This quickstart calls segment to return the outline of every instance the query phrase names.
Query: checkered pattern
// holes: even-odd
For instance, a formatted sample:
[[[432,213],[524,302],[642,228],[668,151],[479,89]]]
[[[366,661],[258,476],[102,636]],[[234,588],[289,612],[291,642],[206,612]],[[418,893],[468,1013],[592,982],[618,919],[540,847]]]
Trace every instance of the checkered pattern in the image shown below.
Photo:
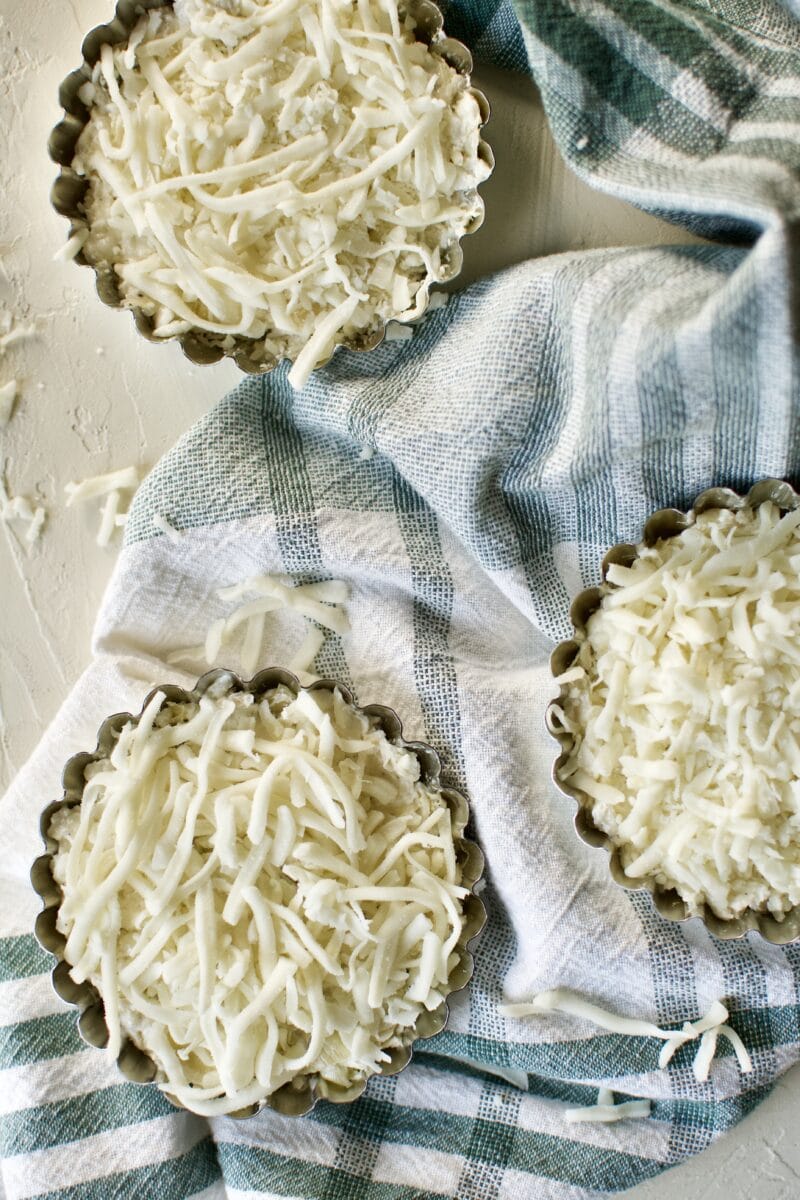
[[[153,472],[136,498],[123,551],[97,624],[94,660],[6,799],[0,842],[0,1148],[6,1195],[71,1200],[300,1197],[304,1200],[576,1200],[624,1189],[699,1151],[753,1107],[798,1055],[800,952],[749,941],[721,945],[694,921],[679,927],[661,921],[645,894],[626,894],[611,885],[604,857],[575,839],[569,806],[547,781],[554,750],[542,729],[552,639],[566,634],[569,597],[597,578],[600,555],[610,543],[638,538],[645,515],[661,505],[687,506],[699,490],[716,482],[744,487],[765,474],[797,478],[800,467],[800,366],[797,348],[800,194],[800,35],[795,4],[744,0],[523,0],[454,3],[448,5],[448,27],[482,57],[535,75],[562,153],[587,182],[720,241],[688,247],[595,251],[530,262],[472,286],[429,317],[410,342],[387,344],[368,356],[342,352],[295,397],[282,372],[243,384],[191,430]],[[449,778],[472,796],[475,832],[487,852],[489,921],[470,988],[455,999],[447,1031],[420,1047],[411,1066],[395,1080],[373,1080],[361,1101],[342,1108],[323,1103],[301,1121],[264,1113],[250,1122],[206,1121],[173,1110],[156,1090],[123,1083],[101,1053],[85,1047],[48,981],[49,960],[29,934],[37,907],[25,877],[38,848],[36,813],[58,790],[58,767],[69,754],[88,746],[104,713],[137,705],[151,682],[183,677],[163,666],[168,650],[197,643],[222,608],[214,590],[260,570],[350,581],[352,635],[327,640],[316,666],[352,685],[361,702],[387,701],[403,714],[408,732],[438,746]],[[605,1034],[567,1017],[508,1023],[496,1005],[557,984],[575,987],[611,1007],[667,1024],[680,1023],[724,996],[756,1067],[744,1078],[725,1044],[707,1085],[694,1081],[688,1047],[661,1073],[654,1042]],[[651,1119],[608,1127],[565,1125],[564,1105],[590,1103],[599,1084],[655,1101]],[[269,625],[264,661],[286,661],[303,635],[289,614]],[[183,532],[178,546],[157,533],[156,513]]]

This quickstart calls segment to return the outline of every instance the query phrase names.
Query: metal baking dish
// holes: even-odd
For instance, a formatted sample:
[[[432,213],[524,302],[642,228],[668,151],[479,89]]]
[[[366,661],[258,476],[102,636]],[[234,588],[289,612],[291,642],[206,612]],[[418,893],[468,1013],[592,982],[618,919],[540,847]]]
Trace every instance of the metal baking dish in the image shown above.
[[[64,110],[64,117],[52,130],[49,141],[49,155],[62,168],[51,189],[51,202],[56,211],[70,220],[70,237],[86,229],[87,223],[83,203],[90,182],[73,169],[72,162],[78,140],[90,117],[90,108],[79,98],[80,89],[91,77],[104,45],[117,45],[126,42],[145,10],[172,6],[174,0],[119,0],[113,20],[92,30],[82,44],[83,64],[62,81],[59,91],[59,103]],[[279,360],[263,350],[262,340],[191,330],[169,338],[155,337],[153,319],[139,308],[125,305],[114,268],[92,263],[81,249],[74,261],[95,271],[97,293],[104,304],[114,308],[129,307],[139,332],[146,340],[162,344],[177,338],[186,356],[195,364],[211,364],[230,356],[245,373],[262,374],[274,369]],[[468,80],[472,70],[472,58],[468,49],[459,41],[443,36],[443,14],[431,0],[407,0],[404,11],[416,20],[415,38]],[[370,351],[383,341],[391,317],[357,339],[340,343],[353,351]],[[461,271],[462,252],[458,241],[454,240],[446,270],[437,283],[452,281]],[[484,95],[474,87],[468,87],[479,108],[481,126],[489,119],[489,104]],[[489,144],[481,140],[478,151],[491,170],[495,162]],[[476,217],[466,231],[474,233],[483,223],[482,203]]]
[[[641,547],[649,547],[663,539],[675,536],[692,524],[700,513],[721,509],[738,510],[745,508],[754,509],[766,502],[772,502],[784,513],[800,507],[800,497],[788,483],[775,479],[767,479],[755,484],[744,497],[727,488],[712,488],[700,493],[688,513],[673,509],[660,510],[651,515],[644,527],[642,544],[619,544],[609,550],[602,562],[603,584],[581,592],[571,605],[570,616],[575,631],[574,636],[558,645],[551,656],[550,664],[553,675],[557,678],[572,665],[587,634],[587,622],[613,588],[605,580],[610,564],[630,565],[636,558]],[[560,791],[576,802],[575,828],[579,837],[589,846],[605,848],[609,853],[609,870],[614,881],[627,890],[650,890],[656,910],[668,921],[682,922],[692,915],[677,891],[663,889],[646,877],[634,881],[626,875],[617,849],[608,835],[593,823],[591,798],[565,778],[565,770],[575,743],[575,736],[562,725],[559,714],[566,695],[563,685],[558,696],[547,706],[546,721],[548,730],[559,743],[560,753],[553,769],[553,779]],[[712,934],[721,939],[740,938],[750,931],[757,931],[766,941],[781,945],[800,939],[800,909],[794,908],[780,921],[767,913],[748,909],[735,919],[719,918],[707,905],[699,915]]]
[[[178,703],[192,704],[212,688],[217,695],[243,691],[258,698],[281,685],[296,696],[302,691],[338,690],[346,702],[371,719],[389,740],[412,751],[419,761],[422,781],[439,792],[450,810],[462,885],[471,890],[464,902],[464,927],[457,947],[458,959],[448,978],[449,996],[465,987],[474,972],[470,945],[485,925],[486,911],[474,889],[483,874],[484,860],[478,845],[462,836],[469,817],[469,804],[462,793],[441,785],[441,761],[430,745],[404,740],[401,721],[392,709],[379,705],[355,706],[347,688],[333,680],[322,679],[303,689],[294,675],[281,668],[269,668],[245,683],[232,673],[218,668],[204,675],[190,692],[169,683],[153,689],[143,704],[142,713],[157,690],[164,693],[166,706]],[[87,765],[108,757],[123,727],[140,719],[141,714],[120,713],[107,718],[100,727],[95,750],[74,755],[67,763],[63,774],[64,796],[44,809],[40,825],[47,852],[36,860],[31,871],[32,885],[45,904],[36,921],[35,934],[41,946],[58,960],[52,974],[53,987],[61,999],[77,1008],[79,1033],[88,1044],[103,1048],[109,1038],[101,995],[91,983],[75,983],[70,976],[70,965],[63,957],[66,941],[55,925],[63,893],[53,877],[52,862],[57,846],[49,834],[51,818],[60,808],[81,804]],[[304,1115],[321,1097],[336,1103],[348,1103],[361,1095],[368,1081],[362,1080],[346,1089],[332,1085],[312,1074],[304,1074],[290,1081],[260,1103],[232,1115],[246,1119],[265,1106],[287,1115]],[[389,1049],[390,1060],[379,1073],[392,1076],[402,1070],[412,1058],[412,1042],[434,1036],[444,1028],[448,1018],[447,999],[436,1010],[423,1012],[401,1046]],[[168,1084],[166,1079],[159,1077],[153,1060],[128,1038],[124,1041],[116,1064],[125,1078],[132,1082]],[[178,1107],[182,1107],[164,1088],[166,1096]]]

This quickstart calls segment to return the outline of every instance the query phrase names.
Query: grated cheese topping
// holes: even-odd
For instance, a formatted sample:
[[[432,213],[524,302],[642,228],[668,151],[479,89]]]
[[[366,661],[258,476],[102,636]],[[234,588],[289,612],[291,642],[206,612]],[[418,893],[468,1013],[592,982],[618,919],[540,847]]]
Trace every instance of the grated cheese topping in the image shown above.
[[[299,389],[340,342],[367,342],[391,316],[412,320],[426,308],[430,284],[451,277],[460,259],[458,240],[484,211],[476,188],[491,172],[480,151],[481,112],[465,78],[413,37],[413,20],[400,16],[397,0],[329,0],[317,6],[296,0],[177,0],[173,8],[155,8],[141,18],[127,45],[106,46],[81,94],[91,111],[72,166],[89,180],[86,238],[69,246],[96,266],[115,269],[125,303],[150,315],[155,336],[166,338],[201,330],[228,351],[236,338],[251,339],[250,358],[268,365],[277,357],[295,360],[289,379]]]
[[[535,994],[531,1000],[499,1005],[498,1012],[504,1017],[515,1019],[555,1012],[561,1012],[587,1021],[605,1030],[625,1036],[657,1038],[665,1042],[658,1059],[659,1069],[665,1069],[678,1049],[689,1042],[700,1040],[693,1064],[693,1071],[697,1082],[706,1082],[709,1076],[711,1063],[716,1051],[718,1036],[724,1036],[732,1045],[742,1073],[750,1073],[753,1068],[751,1058],[740,1036],[727,1024],[728,1010],[721,1001],[714,1001],[704,1016],[692,1022],[685,1022],[680,1030],[665,1030],[651,1022],[638,1018],[627,1017],[604,1009],[590,1001],[584,996],[564,988],[558,988]],[[616,1120],[622,1117],[581,1117],[574,1120]],[[598,1104],[602,1107],[606,1102],[599,1099]],[[592,1113],[593,1109],[577,1111]]]
[[[115,491],[130,490],[134,489],[138,486],[139,478],[137,470],[133,465],[104,474],[89,477],[79,482],[72,481],[67,483],[64,489],[67,495],[66,507],[93,499],[106,496]]]
[[[420,1013],[440,1007],[456,960],[466,889],[460,885],[450,813],[439,793],[421,784],[418,760],[333,692],[303,692],[296,698],[280,687],[260,702],[243,693],[206,695],[193,705],[166,704],[157,692],[137,724],[125,725],[110,758],[89,766],[82,804],[56,813],[49,829],[58,844],[53,870],[64,892],[58,919],[75,981],[91,980],[103,997],[111,1054],[117,1056],[126,1034],[154,1059],[162,1089],[194,1112],[209,1115],[234,1112],[262,1100],[291,1079],[308,1074],[345,1088],[379,1070],[392,1047],[407,1043]]]
[[[630,880],[651,878],[662,888],[675,888],[693,914],[707,905],[719,918],[730,919],[751,908],[781,919],[800,899],[800,509],[783,514],[774,504],[764,503],[756,510],[705,512],[684,532],[641,551],[631,567],[611,566],[607,577],[614,589],[590,619],[574,665],[560,679],[566,690],[561,716],[574,737],[573,752],[560,777],[591,797],[593,822],[610,836]]]

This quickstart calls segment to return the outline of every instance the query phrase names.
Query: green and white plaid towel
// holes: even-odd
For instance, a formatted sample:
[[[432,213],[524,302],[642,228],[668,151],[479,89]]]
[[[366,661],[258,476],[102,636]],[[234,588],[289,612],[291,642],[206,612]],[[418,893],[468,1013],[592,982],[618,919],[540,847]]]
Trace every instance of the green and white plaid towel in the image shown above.
[[[610,885],[605,856],[576,841],[571,807],[548,782],[554,748],[543,731],[551,640],[565,634],[569,596],[594,580],[606,545],[638,537],[644,516],[659,505],[687,505],[702,487],[800,471],[800,27],[789,2],[736,0],[520,0],[519,7],[476,0],[451,6],[448,25],[482,56],[535,75],[563,153],[589,183],[733,244],[589,252],[531,262],[474,285],[428,319],[414,337],[364,356],[342,353],[296,397],[280,371],[262,381],[248,380],[183,438],[142,487],[98,625],[94,660],[3,803],[0,842],[0,1144],[6,1195],[71,1200],[300,1197],[304,1200],[576,1200],[626,1188],[699,1151],[758,1102],[800,1050],[800,951],[748,941],[718,944],[696,920],[678,928],[655,915],[648,898]],[[29,934],[37,907],[26,877],[38,847],[36,812],[55,795],[64,758],[91,743],[101,716],[137,704],[153,682],[180,677],[163,665],[168,650],[197,643],[221,608],[215,589],[264,570],[303,580],[341,576],[352,584],[351,636],[329,638],[316,665],[352,686],[361,702],[386,701],[404,714],[408,731],[437,745],[451,780],[468,791],[489,866],[488,923],[471,988],[454,1005],[451,1023],[397,1079],[373,1081],[360,1101],[344,1108],[322,1103],[305,1119],[202,1120],[173,1110],[157,1091],[123,1083],[101,1053],[85,1047],[47,980],[51,963]],[[754,1074],[743,1077],[724,1046],[707,1085],[694,1082],[687,1049],[660,1073],[655,1042],[608,1035],[568,1016],[513,1023],[498,1016],[497,1003],[556,985],[570,986],[617,1010],[671,1025],[695,1017],[720,996],[754,1057]],[[608,1126],[564,1124],[564,1104],[592,1103],[598,1084],[656,1101],[651,1119]],[[279,620],[269,628],[265,663],[284,660],[302,631]],[[159,513],[183,533],[177,545],[153,527]]]

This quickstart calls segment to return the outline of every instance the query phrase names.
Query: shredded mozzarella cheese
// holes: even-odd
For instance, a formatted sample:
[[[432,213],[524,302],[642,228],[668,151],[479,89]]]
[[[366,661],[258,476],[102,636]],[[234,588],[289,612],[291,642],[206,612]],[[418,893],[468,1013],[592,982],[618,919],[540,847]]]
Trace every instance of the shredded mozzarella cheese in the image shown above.
[[[109,545],[117,528],[124,526],[128,513],[119,510],[123,500],[123,493],[135,490],[140,482],[137,467],[131,466],[108,473],[88,478],[78,482],[71,481],[64,486],[67,497],[66,506],[70,507],[76,504],[99,498],[104,498],[96,542],[98,546],[105,547]]]
[[[25,496],[11,496],[7,489],[4,477],[0,472],[0,519],[5,523],[19,521],[26,525],[24,540],[30,546],[37,541],[47,518],[46,509]]]
[[[13,314],[7,311],[0,311],[0,358],[4,356],[6,351],[20,342],[36,336],[36,328],[34,324],[23,325],[16,322]]]
[[[529,1001],[499,1005],[498,1012],[504,1017],[516,1019],[558,1011],[590,1022],[607,1031],[627,1036],[659,1038],[665,1042],[658,1059],[658,1068],[665,1069],[678,1049],[686,1043],[699,1040],[699,1045],[693,1064],[693,1072],[698,1082],[707,1082],[719,1035],[726,1037],[732,1043],[742,1074],[753,1070],[751,1059],[739,1035],[726,1024],[729,1013],[722,1001],[713,1002],[706,1014],[693,1022],[685,1022],[680,1030],[670,1031],[642,1019],[627,1017],[602,1009],[581,995],[566,989],[560,988],[538,993]],[[573,1120],[607,1119],[580,1116]],[[593,1108],[574,1111],[593,1112]],[[613,1121],[621,1117],[609,1117]]]
[[[367,342],[390,317],[415,318],[425,309],[431,284],[449,277],[459,260],[458,240],[483,213],[476,187],[490,174],[480,148],[480,110],[465,78],[414,38],[411,18],[400,19],[397,0],[327,0],[319,13],[301,0],[236,0],[221,9],[216,0],[182,0],[144,15],[126,46],[105,46],[84,94],[91,116],[76,149],[73,168],[89,180],[84,241],[69,244],[95,266],[116,270],[124,302],[149,314],[156,338],[200,330],[227,351],[237,338],[249,339],[251,360],[295,359],[289,382],[299,389],[339,343]]]
[[[0,387],[0,431],[6,428],[10,421],[18,393],[18,385],[17,380],[13,379]]]
[[[174,663],[203,659],[209,667],[218,664],[222,649],[232,641],[243,625],[244,631],[239,654],[243,673],[251,677],[259,664],[267,615],[271,612],[293,610],[314,623],[288,665],[304,684],[312,681],[309,672],[324,642],[324,635],[319,626],[339,634],[347,632],[350,628],[343,602],[348,598],[348,587],[343,581],[331,580],[310,584],[290,586],[274,575],[258,575],[219,590],[217,594],[225,602],[236,601],[249,595],[257,597],[239,606],[225,618],[216,619],[208,629],[204,646],[173,651],[167,655],[167,663]]]
[[[710,1073],[710,1068],[716,1051],[718,1035],[718,1030],[712,1027],[701,1035],[699,1048],[695,1057],[693,1067],[696,1080],[702,1083],[707,1081]]]
[[[65,244],[56,251],[53,256],[53,261],[69,261],[75,259],[82,249],[87,237],[87,229],[81,229],[70,237]]]
[[[726,1024],[721,1024],[716,1029],[717,1034],[727,1039],[731,1044],[734,1050],[740,1069],[744,1074],[751,1073],[753,1069],[752,1059],[740,1036],[731,1027]]]
[[[115,491],[134,489],[138,486],[139,480],[137,469],[131,466],[105,474],[90,477],[79,482],[70,482],[65,485],[65,491],[67,495],[66,507],[92,499],[105,496]]]
[[[528,1073],[522,1069],[490,1063],[459,1055],[448,1054],[448,1058],[461,1063],[477,1071],[494,1077],[510,1084],[521,1091],[528,1092],[530,1084]]]
[[[676,890],[694,914],[706,906],[727,920],[751,908],[781,919],[800,899],[800,509],[784,514],[767,502],[755,510],[704,512],[686,531],[641,551],[631,566],[612,565],[607,578],[614,588],[589,620],[575,663],[561,678],[567,689],[561,706],[565,725],[574,735],[573,752],[560,777],[591,797],[593,822],[610,836],[630,880],[651,878],[662,888]]]
[[[385,341],[390,342],[412,340],[414,333],[413,326],[400,324],[396,322],[390,322],[386,329],[385,336]]]
[[[127,1035],[153,1058],[162,1088],[194,1112],[210,1115],[236,1111],[265,1097],[299,1075],[313,1074],[333,1085],[346,1086],[379,1070],[390,1048],[408,1043],[419,1014],[441,1006],[458,953],[465,890],[455,861],[451,815],[440,795],[420,782],[418,760],[334,692],[303,692],[296,698],[280,687],[258,703],[248,694],[206,695],[193,705],[166,704],[157,692],[138,722],[125,725],[109,758],[89,766],[81,804],[55,814],[50,831],[58,844],[53,873],[64,891],[58,918],[74,980],[91,980],[103,997],[113,1056]]]
[[[325,636],[321,629],[312,626],[308,631],[300,647],[288,664],[290,670],[304,681],[310,673],[315,659],[324,644]]]
[[[176,544],[180,543],[182,539],[181,534],[169,520],[161,514],[156,513],[153,517],[153,525],[161,532],[165,534],[168,540]]]
[[[636,1100],[615,1104],[613,1091],[601,1087],[598,1092],[598,1099],[595,1105],[565,1110],[564,1116],[567,1123],[595,1122],[593,1123],[611,1123],[626,1119],[640,1119],[649,1117],[651,1113],[651,1102],[647,1100]]]

